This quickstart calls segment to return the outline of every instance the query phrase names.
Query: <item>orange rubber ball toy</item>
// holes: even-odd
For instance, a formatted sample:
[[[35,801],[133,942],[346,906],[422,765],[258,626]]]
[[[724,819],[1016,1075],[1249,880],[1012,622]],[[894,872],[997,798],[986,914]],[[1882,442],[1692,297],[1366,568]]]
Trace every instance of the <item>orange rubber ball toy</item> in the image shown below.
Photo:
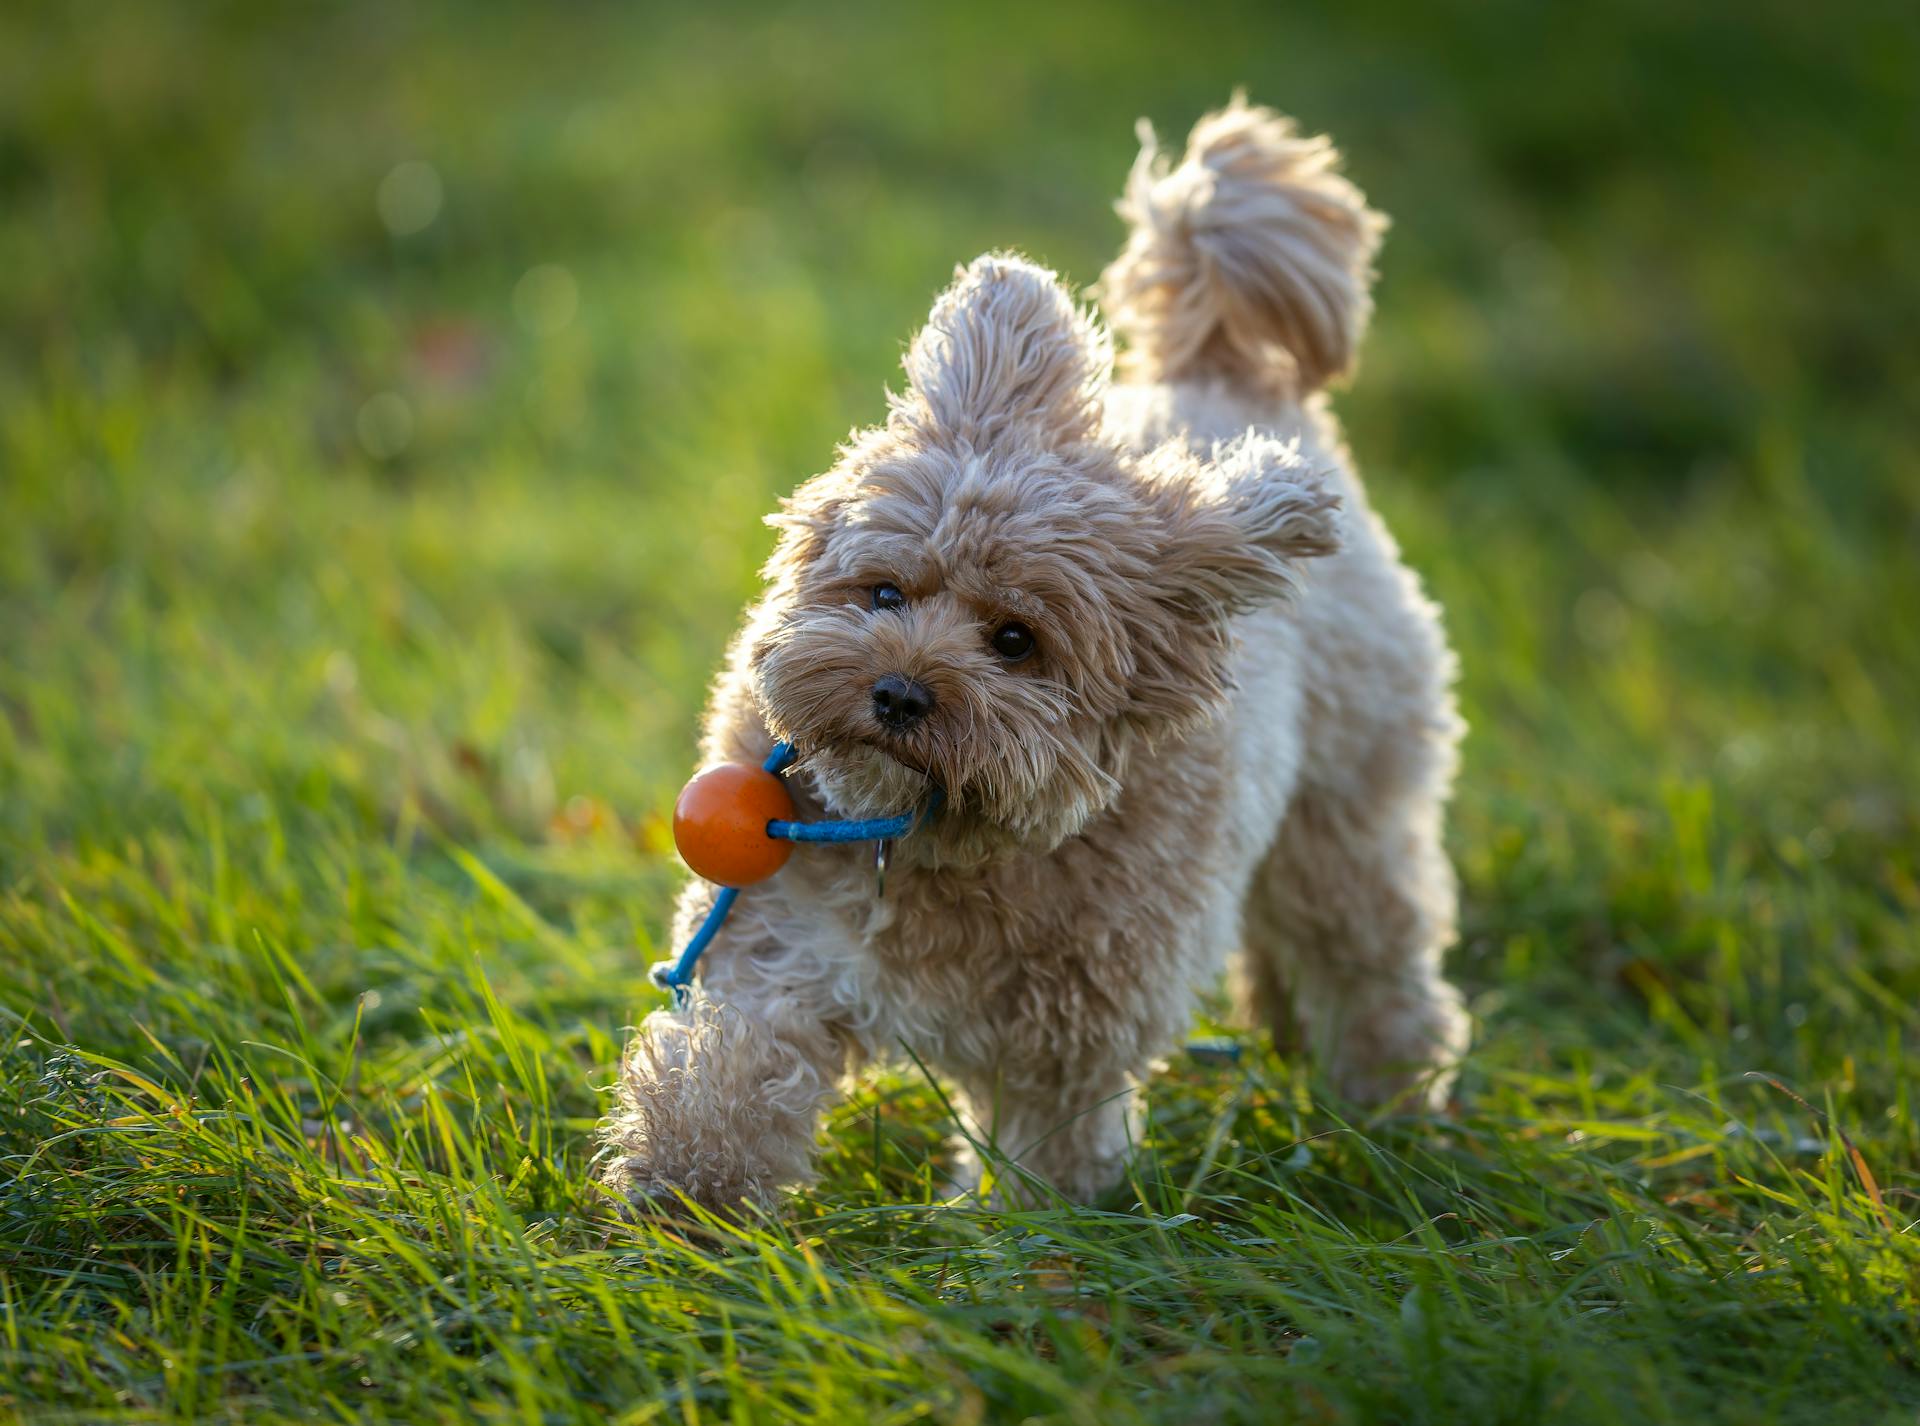
[[[783,779],[759,766],[724,762],[701,771],[684,787],[674,807],[673,835],[681,857],[696,874],[723,887],[741,888],[772,876],[790,857],[793,843],[766,835],[768,821],[794,819],[797,810]]]

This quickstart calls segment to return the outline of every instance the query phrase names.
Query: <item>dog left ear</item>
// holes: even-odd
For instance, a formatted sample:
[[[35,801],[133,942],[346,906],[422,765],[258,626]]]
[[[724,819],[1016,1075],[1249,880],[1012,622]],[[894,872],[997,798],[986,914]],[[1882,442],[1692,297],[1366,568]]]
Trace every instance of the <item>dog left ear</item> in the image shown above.
[[[1287,596],[1298,582],[1300,561],[1333,553],[1339,546],[1339,501],[1319,472],[1302,460],[1297,445],[1251,432],[1199,459],[1176,442],[1148,456],[1140,472],[1140,494],[1154,517],[1148,529],[1155,575],[1151,612],[1135,618],[1132,712],[1150,734],[1187,728],[1208,714],[1225,695],[1231,614]]]
[[[1327,488],[1323,473],[1305,462],[1296,443],[1251,432],[1213,449],[1211,459],[1193,457],[1177,447],[1151,455],[1143,472],[1143,490],[1161,520],[1160,564],[1164,598],[1189,612],[1233,613],[1290,593],[1298,579],[1298,561],[1333,553],[1340,545],[1339,497]]]
[[[1101,399],[1113,366],[1110,338],[1095,318],[1075,305],[1055,273],[1017,256],[991,253],[956,271],[955,281],[936,301],[926,325],[914,339],[904,362],[912,389],[895,401],[895,420],[929,434],[956,435],[977,447],[1018,429],[1054,447],[1088,439],[1099,425]]]

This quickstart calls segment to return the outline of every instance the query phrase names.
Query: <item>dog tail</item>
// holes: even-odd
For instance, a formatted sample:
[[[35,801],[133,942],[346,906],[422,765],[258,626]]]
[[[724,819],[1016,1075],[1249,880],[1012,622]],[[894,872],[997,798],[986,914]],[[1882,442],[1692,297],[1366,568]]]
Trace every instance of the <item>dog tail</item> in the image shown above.
[[[1126,248],[1102,275],[1098,292],[1111,324],[1128,342],[1122,368],[1133,379],[1163,382],[1217,377],[1255,393],[1301,397],[1350,370],[1371,308],[1372,261],[1387,221],[1368,207],[1360,190],[1336,171],[1340,156],[1326,137],[1301,137],[1290,120],[1237,94],[1228,106],[1199,120],[1177,168],[1161,153],[1149,122],[1138,124],[1142,146],[1117,209],[1133,228]]]

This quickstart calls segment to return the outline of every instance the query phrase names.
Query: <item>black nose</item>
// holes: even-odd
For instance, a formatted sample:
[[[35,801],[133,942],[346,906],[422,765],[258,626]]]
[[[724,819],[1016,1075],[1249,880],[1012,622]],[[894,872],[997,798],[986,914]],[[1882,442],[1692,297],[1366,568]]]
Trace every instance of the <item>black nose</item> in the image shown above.
[[[920,683],[898,674],[889,674],[878,680],[872,689],[872,706],[876,718],[890,728],[905,729],[922,719],[933,707],[934,699],[932,692]]]

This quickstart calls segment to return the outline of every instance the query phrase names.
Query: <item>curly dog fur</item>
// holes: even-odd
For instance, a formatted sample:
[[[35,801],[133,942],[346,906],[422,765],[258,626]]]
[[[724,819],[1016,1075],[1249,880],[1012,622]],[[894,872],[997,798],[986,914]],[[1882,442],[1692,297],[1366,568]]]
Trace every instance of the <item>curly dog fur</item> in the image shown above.
[[[959,272],[913,343],[885,424],[852,437],[834,465],[786,501],[766,583],[715,684],[703,742],[709,760],[760,760],[777,737],[805,750],[790,780],[805,817],[890,815],[945,787],[941,815],[898,846],[883,899],[865,847],[802,846],[777,876],[744,892],[683,1008],[651,1014],[635,1036],[602,1137],[605,1180],[636,1201],[679,1194],[723,1208],[809,1180],[819,1111],[854,1064],[909,1048],[956,1083],[973,1134],[1019,1167],[995,1185],[1005,1195],[1050,1188],[1085,1201],[1123,1176],[1136,1086],[1188,1025],[1196,994],[1237,955],[1239,990],[1287,1042],[1302,1033],[1337,1092],[1358,1101],[1443,1100],[1468,1029],[1458,995],[1439,973],[1456,899],[1440,831],[1461,729],[1449,690],[1455,668],[1435,611],[1366,500],[1319,388],[1349,370],[1369,313],[1372,260],[1385,222],[1337,170],[1332,146],[1239,99],[1198,124],[1178,165],[1145,142],[1120,206],[1132,235],[1097,290],[1123,356],[1050,271],[1013,255],[986,255]],[[877,717],[873,686],[887,675],[914,682],[931,708],[902,727]],[[689,935],[716,892],[696,879],[681,896],[673,932]],[[992,639],[1011,622],[1032,632],[1033,652],[1014,661]]]

